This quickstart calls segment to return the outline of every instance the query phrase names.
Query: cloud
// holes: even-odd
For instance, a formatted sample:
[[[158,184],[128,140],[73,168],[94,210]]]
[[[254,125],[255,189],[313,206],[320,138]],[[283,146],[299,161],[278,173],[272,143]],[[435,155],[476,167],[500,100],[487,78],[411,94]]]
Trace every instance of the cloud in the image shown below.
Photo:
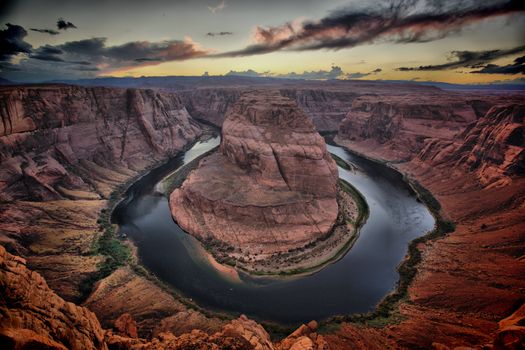
[[[263,77],[283,78],[290,79],[319,80],[348,79],[356,79],[381,72],[381,67],[367,73],[345,73],[341,67],[333,65],[330,70],[306,71],[301,73],[291,72],[290,73],[278,74],[268,71],[260,73],[252,69],[250,69],[243,71],[234,71],[232,70],[224,75],[228,76]]]
[[[487,74],[525,74],[525,56],[522,56],[515,59],[513,63],[508,65],[502,66],[497,65],[493,64],[488,64],[484,66],[481,70],[475,71],[470,72],[472,73]]]
[[[306,71],[302,73],[298,73],[292,72],[290,73],[277,75],[276,77],[285,78],[296,79],[319,80],[329,80],[336,79],[344,75],[343,70],[338,66],[332,66],[330,70]]]
[[[59,33],[60,32],[50,29],[46,29],[30,28],[31,31],[40,32],[38,33],[43,33],[51,35],[58,35]]]
[[[227,6],[225,2],[225,0],[221,0],[221,1],[217,6],[213,7],[208,6],[207,8],[214,14],[221,11]]]
[[[357,72],[353,73],[348,73],[343,75],[343,78],[348,79],[359,79],[370,75],[374,75],[379,73],[383,71],[382,70],[381,68],[378,68],[366,73]]]
[[[28,43],[23,40],[27,35],[27,31],[23,27],[7,23],[6,25],[7,29],[0,30],[0,61],[9,61],[12,57],[17,55],[21,53],[29,54],[31,52],[32,46]]]
[[[62,18],[59,18],[57,21],[56,25],[59,30],[65,30],[73,28],[76,29],[78,28],[71,22],[67,21]]]
[[[23,77],[19,78],[20,74],[9,75],[14,80],[24,79],[31,80],[39,80],[38,75],[52,79],[63,77],[66,73],[72,78],[78,77],[75,72],[84,72],[81,77],[98,72],[108,74],[119,70],[141,66],[154,65],[164,62],[185,60],[206,55],[210,52],[203,49],[189,38],[182,40],[169,40],[157,42],[143,41],[130,42],[120,45],[110,46],[106,44],[106,38],[94,38],[68,42],[58,45],[44,45],[34,49],[22,39],[28,34],[21,26],[8,25],[8,29],[0,31],[0,40],[1,48],[0,55],[1,61],[9,61],[12,56],[22,53],[27,54],[15,64],[1,64],[0,70],[4,73],[24,71]]]
[[[399,71],[435,71],[466,67],[469,68],[479,68],[483,66],[487,63],[497,59],[525,51],[525,45],[509,49],[502,49],[479,51],[453,51],[450,53],[449,62],[435,65],[427,65],[415,67],[402,67],[396,69]]]
[[[209,32],[205,35],[212,37],[218,36],[222,36],[233,35],[233,32],[226,31],[222,31],[220,32]]]
[[[269,76],[269,72],[260,73],[255,71],[251,69],[244,71],[238,71],[230,70],[227,74],[226,72],[225,76],[235,76],[254,77],[265,77]]]
[[[379,40],[401,43],[420,42],[426,42],[439,39],[457,32],[467,25],[489,18],[508,15],[525,11],[525,1],[519,0],[490,0],[482,2],[472,0],[453,2],[449,2],[441,0],[402,0],[394,3],[390,1],[382,1],[378,3],[368,2],[368,7],[359,8],[356,6],[340,9],[317,21],[290,22],[279,26],[265,27],[259,26],[255,28],[252,44],[240,50],[216,54],[215,57],[231,57],[261,54],[282,50],[302,51],[307,50],[330,49],[334,50],[353,47]]]
[[[57,46],[45,45],[35,50],[31,58],[37,58],[42,60],[61,61],[71,63],[86,62],[90,62],[95,65],[102,65],[106,71],[118,68],[145,65],[158,64],[163,62],[172,61],[183,60],[204,55],[208,52],[204,50],[188,38],[184,40],[170,40],[159,42],[139,41],[126,43],[121,45],[111,46],[106,46],[106,38],[93,38],[76,41],[71,41]]]

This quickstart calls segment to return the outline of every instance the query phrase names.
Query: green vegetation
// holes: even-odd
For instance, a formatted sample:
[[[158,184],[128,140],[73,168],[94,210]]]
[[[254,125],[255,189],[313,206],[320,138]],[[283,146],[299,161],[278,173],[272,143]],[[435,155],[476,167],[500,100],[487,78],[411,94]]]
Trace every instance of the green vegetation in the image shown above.
[[[367,203],[363,195],[352,185],[343,179],[339,179],[338,183],[341,188],[346,192],[351,194],[356,203],[358,207],[358,216],[356,219],[354,224],[358,230],[362,226],[368,217],[369,213],[369,208]]]
[[[441,216],[441,206],[438,200],[429,191],[416,181],[404,177],[414,191],[421,202],[426,205],[435,219],[435,224],[434,229],[425,235],[414,240],[409,244],[407,256],[402,264],[397,268],[400,276],[396,289],[384,298],[374,311],[364,314],[357,314],[345,316],[339,316],[333,317],[321,323],[321,330],[330,329],[335,324],[339,324],[343,322],[349,322],[365,324],[374,327],[380,328],[389,324],[401,322],[402,318],[398,311],[398,307],[400,303],[407,300],[409,287],[417,273],[417,265],[421,262],[422,258],[418,245],[443,237],[447,234],[455,230],[455,224]]]
[[[102,209],[97,222],[99,229],[102,233],[94,243],[91,252],[92,255],[103,255],[105,259],[97,265],[98,271],[82,281],[79,287],[82,301],[91,293],[93,285],[99,280],[108,276],[118,268],[129,263],[131,259],[131,251],[129,247],[116,237],[115,226],[111,224],[111,219],[110,214],[116,205],[130,183],[137,179],[133,178],[133,180],[122,186],[118,186],[111,194],[107,204],[106,208]]]
[[[334,154],[331,154],[332,157],[338,166],[346,170],[350,171],[354,170],[351,164],[350,164],[338,156]]]

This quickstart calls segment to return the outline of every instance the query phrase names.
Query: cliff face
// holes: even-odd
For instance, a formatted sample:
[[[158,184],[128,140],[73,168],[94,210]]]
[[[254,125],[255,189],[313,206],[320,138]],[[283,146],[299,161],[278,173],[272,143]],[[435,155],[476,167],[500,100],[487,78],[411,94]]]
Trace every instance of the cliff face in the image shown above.
[[[366,141],[389,148],[399,158],[408,158],[415,153],[419,152],[423,147],[425,139],[433,137],[449,140],[461,131],[462,127],[476,120],[476,114],[474,110],[463,98],[449,95],[430,95],[426,94],[410,95],[384,96],[371,96],[359,97],[353,102],[352,107],[338,129],[341,138],[357,142]]]
[[[199,128],[188,114],[177,96],[148,90],[91,88],[67,86],[33,87],[5,89],[0,90],[0,114],[2,121],[0,128],[0,160],[4,168],[0,176],[0,199],[5,200],[21,199],[44,200],[78,197],[108,196],[110,190],[108,183],[117,183],[134,172],[177,152],[190,140],[200,134]]]
[[[525,104],[510,104],[492,107],[485,115],[465,129],[465,131],[449,142],[436,139],[429,140],[418,156],[418,160],[436,165],[450,162],[460,166],[465,166],[472,172],[476,173],[481,185],[485,186],[492,185],[502,185],[512,177],[525,175]]]
[[[41,276],[27,268],[25,260],[7,253],[0,245],[0,286],[2,293],[0,300],[0,341],[3,349],[29,349],[78,350],[91,349],[96,350],[119,349],[187,349],[191,348],[206,349],[238,349],[273,350],[274,346],[269,336],[262,326],[244,316],[229,322],[215,332],[206,333],[200,330],[190,330],[178,336],[170,332],[164,332],[149,340],[137,338],[136,325],[131,315],[125,313],[115,321],[114,331],[103,329],[94,313],[85,308],[63,300],[51,290]],[[291,337],[287,342],[292,346],[297,340]],[[316,342],[324,344],[323,338],[319,335]]]
[[[329,132],[338,131],[339,125],[344,118],[351,107],[354,99],[359,96],[359,91],[346,91],[314,89],[295,89],[280,89],[282,95],[296,101],[297,105],[311,117],[316,128],[320,132]]]
[[[252,253],[274,253],[301,246],[326,234],[334,224],[338,209],[336,197],[337,168],[327,151],[323,140],[317,133],[310,119],[290,100],[272,91],[259,91],[244,95],[230,111],[224,123],[220,151],[202,160],[198,169],[191,174],[181,188],[174,191],[169,198],[173,216],[184,229],[202,239],[214,238],[238,249]]]
[[[192,117],[203,120],[220,127],[224,121],[227,111],[239,98],[242,92],[242,89],[232,88],[226,88],[220,89],[216,88],[214,89],[202,89],[178,92],[186,108]]]

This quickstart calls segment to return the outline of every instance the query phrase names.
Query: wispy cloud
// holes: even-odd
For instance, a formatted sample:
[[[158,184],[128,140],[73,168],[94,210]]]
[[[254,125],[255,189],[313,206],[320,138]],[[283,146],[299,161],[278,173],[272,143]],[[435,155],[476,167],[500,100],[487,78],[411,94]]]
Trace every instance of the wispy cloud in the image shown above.
[[[480,70],[471,72],[471,73],[484,74],[507,74],[511,75],[516,74],[525,74],[525,56],[522,56],[515,59],[512,64],[501,66],[493,64],[488,64],[484,66]]]
[[[205,35],[212,37],[219,36],[224,36],[233,35],[233,32],[226,31],[222,31],[220,32],[209,32]]]
[[[509,15],[525,11],[525,1],[519,0],[491,0],[482,2],[470,0],[460,2],[435,0],[402,0],[397,2],[385,1],[378,3],[368,3],[368,7],[358,9],[354,6],[336,11],[325,17],[316,21],[289,22],[279,26],[265,27],[258,26],[254,29],[253,44],[239,50],[216,54],[215,57],[230,57],[256,55],[282,50],[302,51],[307,50],[330,49],[334,50],[353,47],[374,41],[379,39],[397,43],[426,42],[439,39],[458,32],[465,26],[474,23],[493,17]]]
[[[227,6],[225,0],[221,0],[221,2],[216,6],[213,7],[211,6],[206,7],[213,13],[215,14],[223,10]]]
[[[45,28],[45,29],[34,28],[30,28],[31,31],[33,31],[46,34],[53,35],[58,35],[59,33],[59,32],[54,30]]]
[[[435,65],[425,65],[414,67],[402,67],[396,69],[399,71],[436,71],[460,68],[481,68],[486,64],[494,60],[508,56],[517,54],[525,51],[525,45],[520,46],[509,49],[500,49],[480,51],[451,51],[449,58],[449,62]]]

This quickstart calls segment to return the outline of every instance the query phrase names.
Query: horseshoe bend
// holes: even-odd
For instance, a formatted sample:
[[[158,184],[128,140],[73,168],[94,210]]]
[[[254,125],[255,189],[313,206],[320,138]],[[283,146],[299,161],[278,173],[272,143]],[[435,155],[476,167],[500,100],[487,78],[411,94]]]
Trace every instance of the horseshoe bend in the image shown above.
[[[525,3],[518,0],[463,1],[441,0],[308,0],[250,1],[228,0],[163,1],[53,1],[19,0],[0,4],[0,204],[0,350],[386,350],[525,350],[525,47],[523,43]]]
[[[244,94],[229,111],[222,127],[221,144],[217,152],[201,160],[197,169],[190,173],[187,180],[170,195],[170,204],[173,217],[184,230],[202,240],[220,260],[233,259],[239,267],[261,274],[303,270],[314,267],[332,256],[357,233],[358,227],[353,227],[350,221],[358,216],[356,202],[337,185],[338,175],[335,163],[328,152],[323,138],[318,134],[310,118],[296,106],[295,102],[281,95],[276,91],[257,91]],[[338,216],[338,199],[343,202],[347,212]],[[232,252],[224,254],[220,250]]]

